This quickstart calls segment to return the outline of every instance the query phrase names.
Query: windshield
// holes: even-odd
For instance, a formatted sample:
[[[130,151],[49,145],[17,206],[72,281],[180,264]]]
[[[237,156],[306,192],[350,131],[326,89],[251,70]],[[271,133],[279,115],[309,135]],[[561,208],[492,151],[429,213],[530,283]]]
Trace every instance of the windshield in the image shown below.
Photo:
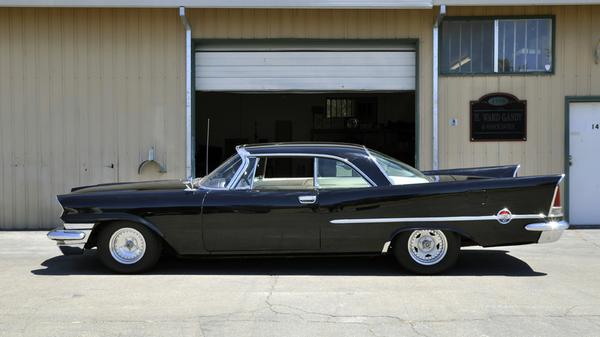
[[[420,183],[426,183],[430,181],[424,174],[410,166],[396,159],[373,150],[368,150],[384,173],[386,174],[393,185],[413,184]]]
[[[235,174],[242,162],[242,160],[240,156],[236,154],[227,160],[217,168],[208,175],[201,179],[199,184],[204,187],[213,188],[226,188],[233,178]]]

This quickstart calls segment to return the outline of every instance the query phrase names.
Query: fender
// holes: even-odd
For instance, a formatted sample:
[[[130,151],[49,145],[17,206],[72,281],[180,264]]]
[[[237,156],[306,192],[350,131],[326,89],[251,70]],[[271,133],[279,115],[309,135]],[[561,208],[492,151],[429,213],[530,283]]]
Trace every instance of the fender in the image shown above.
[[[144,218],[133,214],[121,212],[117,212],[113,213],[90,213],[74,214],[64,215],[61,219],[66,223],[95,223],[94,229],[98,223],[102,223],[110,221],[128,221],[138,223],[144,225],[160,237],[164,239],[164,235],[158,228],[158,227],[151,222]]]
[[[485,178],[507,178],[516,177],[519,169],[521,165],[505,165],[503,166],[475,167],[476,168],[463,168],[447,169],[431,171],[422,171],[422,173],[429,176],[442,175],[447,175],[470,176]]]

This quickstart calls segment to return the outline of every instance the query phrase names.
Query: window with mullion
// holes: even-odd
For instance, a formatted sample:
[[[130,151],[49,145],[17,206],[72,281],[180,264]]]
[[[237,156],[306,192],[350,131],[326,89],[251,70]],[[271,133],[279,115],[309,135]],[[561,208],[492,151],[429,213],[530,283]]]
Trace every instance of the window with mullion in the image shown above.
[[[463,18],[446,20],[442,24],[440,47],[440,72],[444,74],[464,74],[550,72],[553,70],[552,50],[552,18],[523,18],[473,19]]]

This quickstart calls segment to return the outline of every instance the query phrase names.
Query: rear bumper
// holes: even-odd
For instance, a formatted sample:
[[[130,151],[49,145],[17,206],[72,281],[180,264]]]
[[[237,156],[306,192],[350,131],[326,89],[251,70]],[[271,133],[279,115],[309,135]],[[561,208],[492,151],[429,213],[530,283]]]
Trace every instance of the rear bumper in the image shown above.
[[[53,230],[47,233],[47,237],[52,240],[56,242],[58,246],[63,246],[81,248],[83,249],[88,240],[94,225],[93,223],[65,223],[64,227],[60,227]]]
[[[532,231],[541,232],[538,243],[545,243],[554,242],[558,240],[562,235],[565,230],[569,228],[569,224],[565,221],[551,221],[547,222],[533,223],[525,226],[526,231]]]

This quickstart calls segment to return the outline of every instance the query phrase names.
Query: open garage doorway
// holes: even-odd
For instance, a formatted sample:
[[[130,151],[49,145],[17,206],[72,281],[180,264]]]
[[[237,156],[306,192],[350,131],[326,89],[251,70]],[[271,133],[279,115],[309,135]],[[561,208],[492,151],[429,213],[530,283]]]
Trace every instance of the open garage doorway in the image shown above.
[[[392,156],[414,166],[415,162],[415,91],[368,93],[255,93],[202,92],[198,91],[195,98],[196,106],[196,176],[206,175],[206,157],[208,160],[208,171],[213,169],[235,152],[235,146],[241,144],[271,142],[312,141],[342,142],[361,144]],[[208,157],[206,139],[209,118],[210,121]]]

